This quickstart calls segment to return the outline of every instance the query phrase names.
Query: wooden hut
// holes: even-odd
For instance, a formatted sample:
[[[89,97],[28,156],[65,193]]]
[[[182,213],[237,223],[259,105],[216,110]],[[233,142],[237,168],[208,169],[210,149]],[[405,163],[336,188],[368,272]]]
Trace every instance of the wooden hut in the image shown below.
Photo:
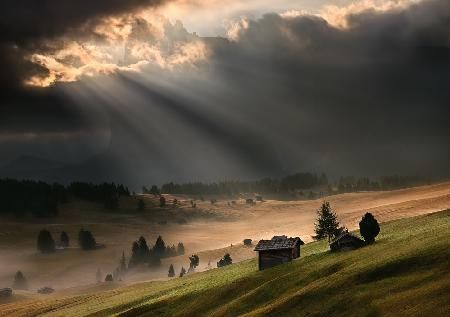
[[[354,235],[348,232],[344,232],[338,236],[330,242],[330,248],[332,251],[345,250],[351,250],[359,248],[365,245],[365,242],[361,239]]]
[[[281,264],[289,262],[296,258],[300,257],[300,245],[303,245],[305,243],[298,237],[294,237],[288,238],[285,236],[275,236],[270,240],[260,240],[254,250],[258,252],[258,269],[261,270]]]

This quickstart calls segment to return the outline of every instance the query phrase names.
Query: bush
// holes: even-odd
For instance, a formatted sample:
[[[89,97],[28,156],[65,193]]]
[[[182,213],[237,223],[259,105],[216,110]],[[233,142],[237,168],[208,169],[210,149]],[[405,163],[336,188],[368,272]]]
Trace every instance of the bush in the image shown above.
[[[43,253],[47,253],[54,252],[55,250],[55,243],[49,231],[47,230],[41,230],[39,233],[37,241],[37,249]]]
[[[379,225],[377,221],[371,213],[367,213],[361,218],[363,219],[359,222],[360,232],[367,244],[373,243],[375,241],[375,237],[379,234],[380,230],[380,229]]]
[[[14,277],[14,281],[13,286],[14,289],[23,290],[27,290],[27,282],[22,272],[21,271],[17,271]]]
[[[78,238],[79,246],[84,250],[92,250],[96,249],[96,241],[92,233],[89,231],[81,229],[79,233]]]
[[[221,267],[226,266],[232,264],[232,259],[229,253],[226,253],[222,259],[218,262],[217,263],[217,267]]]

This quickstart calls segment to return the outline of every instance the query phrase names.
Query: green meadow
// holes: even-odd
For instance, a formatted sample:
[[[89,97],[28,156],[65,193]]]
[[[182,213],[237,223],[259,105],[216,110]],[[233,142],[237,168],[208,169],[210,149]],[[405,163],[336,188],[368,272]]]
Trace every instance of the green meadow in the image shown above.
[[[375,244],[353,251],[331,253],[325,240],[301,246],[301,258],[290,263],[258,272],[256,259],[240,262],[227,267],[188,275],[168,281],[149,282],[119,287],[112,290],[93,290],[88,295],[68,296],[56,296],[0,305],[0,315],[32,316],[38,314],[53,316],[271,316],[450,316],[450,210],[427,215],[402,219],[382,224],[380,233]]]

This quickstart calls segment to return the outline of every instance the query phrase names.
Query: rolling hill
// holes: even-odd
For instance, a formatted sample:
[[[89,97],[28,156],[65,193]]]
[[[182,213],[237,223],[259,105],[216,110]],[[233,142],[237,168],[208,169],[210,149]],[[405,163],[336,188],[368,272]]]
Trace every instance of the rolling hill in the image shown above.
[[[239,316],[438,316],[450,316],[450,209],[436,213],[393,221],[383,224],[376,243],[354,251],[331,253],[324,241],[310,243],[302,247],[302,257],[290,263],[259,272],[254,258],[227,267],[189,275],[162,282],[150,282],[120,287],[113,290],[101,290],[109,285],[102,284],[92,288],[88,294],[72,296],[59,294],[53,296],[0,305],[0,316],[29,316],[40,314],[47,316]]]

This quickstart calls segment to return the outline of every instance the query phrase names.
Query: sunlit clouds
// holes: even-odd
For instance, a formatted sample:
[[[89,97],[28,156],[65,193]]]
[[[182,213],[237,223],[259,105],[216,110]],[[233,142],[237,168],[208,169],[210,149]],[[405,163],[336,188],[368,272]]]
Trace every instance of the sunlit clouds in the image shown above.
[[[125,15],[121,17],[107,18],[90,30],[91,34],[87,37],[73,38],[66,36],[46,43],[46,52],[33,54],[29,57],[30,61],[44,67],[48,72],[42,76],[34,76],[26,80],[26,84],[36,86],[46,87],[56,82],[73,82],[85,77],[90,77],[118,72],[138,72],[144,64],[154,64],[163,69],[173,69],[179,67],[195,67],[196,63],[207,58],[208,50],[201,38],[193,34],[188,33],[179,20],[173,24],[163,17],[153,14],[148,11],[144,11],[138,16]]]
[[[39,73],[25,79],[25,85],[47,87],[57,82],[73,82],[85,77],[89,77],[120,72],[140,72],[143,65],[153,64],[163,69],[173,70],[182,68],[186,70],[196,69],[199,63],[208,61],[209,48],[195,30],[187,30],[183,24],[184,19],[195,28],[202,30],[206,28],[216,29],[216,36],[220,36],[221,28],[225,29],[223,36],[232,41],[238,41],[241,32],[248,28],[249,21],[264,13],[262,9],[279,13],[282,18],[288,19],[310,15],[322,18],[334,27],[341,28],[348,27],[348,17],[365,11],[382,12],[403,8],[415,0],[364,0],[353,2],[344,1],[339,5],[325,3],[314,10],[308,1],[299,3],[307,9],[298,8],[299,5],[292,1],[283,1],[275,3],[271,1],[230,1],[226,6],[220,1],[211,1],[179,0],[169,2],[159,7],[146,9],[136,12],[102,18],[93,25],[88,23],[82,27],[82,32],[72,32],[55,39],[43,42],[42,48],[26,57],[29,61],[46,69],[46,73]],[[201,21],[204,25],[190,23],[192,16]],[[291,37],[287,29],[284,35]]]

